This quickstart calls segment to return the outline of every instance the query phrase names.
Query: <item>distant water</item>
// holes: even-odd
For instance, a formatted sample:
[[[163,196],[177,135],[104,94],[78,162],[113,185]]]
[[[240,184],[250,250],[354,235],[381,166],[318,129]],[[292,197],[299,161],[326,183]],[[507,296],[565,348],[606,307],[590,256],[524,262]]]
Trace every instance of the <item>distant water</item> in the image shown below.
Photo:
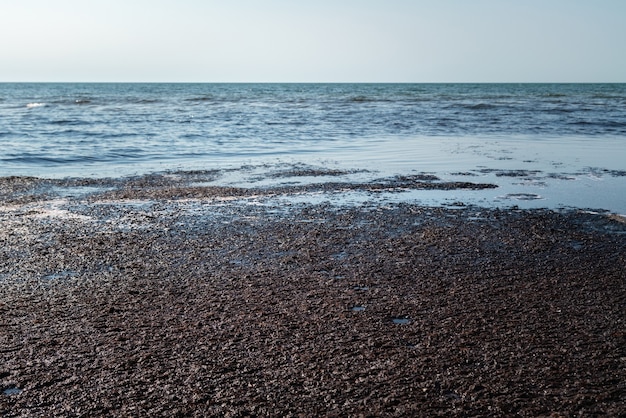
[[[114,176],[180,169],[197,169],[287,159],[293,161],[335,161],[374,166],[378,169],[433,171],[467,169],[483,164],[481,158],[495,153],[520,162],[533,160],[520,156],[534,149],[551,154],[550,163],[559,164],[559,154],[579,150],[571,156],[580,166],[612,170],[626,169],[620,150],[626,149],[626,84],[81,84],[11,83],[0,85],[0,175],[32,175],[46,177],[83,176]],[[475,152],[483,145],[497,143],[497,147]],[[495,163],[506,160],[496,156],[490,159]]]

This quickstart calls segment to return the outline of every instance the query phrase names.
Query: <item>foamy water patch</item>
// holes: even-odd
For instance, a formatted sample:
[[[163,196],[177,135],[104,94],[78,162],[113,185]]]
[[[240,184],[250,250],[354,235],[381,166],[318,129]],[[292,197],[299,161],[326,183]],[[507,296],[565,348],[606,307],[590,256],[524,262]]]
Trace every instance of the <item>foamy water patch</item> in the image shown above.
[[[30,108],[45,107],[46,105],[46,103],[34,102],[32,103],[28,103],[26,106],[26,108]]]

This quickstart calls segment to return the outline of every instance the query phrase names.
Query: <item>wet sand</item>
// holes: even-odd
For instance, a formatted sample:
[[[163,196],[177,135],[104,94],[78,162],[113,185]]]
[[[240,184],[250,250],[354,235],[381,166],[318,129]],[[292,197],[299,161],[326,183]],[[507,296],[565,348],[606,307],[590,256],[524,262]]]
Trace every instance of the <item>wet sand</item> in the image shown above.
[[[463,206],[442,208],[372,202],[348,206],[279,202],[275,198],[320,190],[337,193],[357,188],[374,195],[380,190],[491,187],[474,183],[452,184],[421,176],[347,186],[341,183],[249,189],[197,185],[212,178],[209,171],[173,176],[146,176],[122,181],[82,180],[46,181],[21,177],[0,180],[0,391],[0,415],[5,416],[478,416],[619,416],[626,413],[626,230],[623,217],[586,211],[504,210]]]

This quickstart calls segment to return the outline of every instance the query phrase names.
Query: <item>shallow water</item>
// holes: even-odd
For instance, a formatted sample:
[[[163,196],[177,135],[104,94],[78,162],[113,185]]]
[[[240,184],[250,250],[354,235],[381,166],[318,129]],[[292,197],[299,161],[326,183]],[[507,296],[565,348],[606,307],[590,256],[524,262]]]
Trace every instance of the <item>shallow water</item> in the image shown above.
[[[363,146],[367,153],[335,153],[334,157],[305,160],[314,166],[346,171],[344,175],[308,177],[304,176],[276,177],[271,174],[284,169],[282,165],[257,167],[225,172],[224,176],[208,184],[223,184],[240,187],[261,187],[281,185],[307,184],[328,181],[365,182],[396,175],[427,173],[434,175],[442,181],[497,184],[498,188],[481,190],[412,190],[371,193],[356,191],[304,193],[281,198],[294,202],[349,204],[359,204],[374,200],[389,202],[411,201],[427,205],[475,205],[492,207],[549,208],[581,208],[602,209],[626,215],[626,145],[623,138],[603,138],[601,149],[592,147],[586,138],[557,137],[540,139],[526,136],[503,138],[463,138],[445,137],[416,139],[417,146],[402,146],[404,139],[391,138]],[[355,167],[366,170],[352,171]]]
[[[62,84],[0,84],[0,176],[24,175],[53,178],[76,177],[116,177],[177,170],[219,170],[213,184],[248,186],[343,180],[360,181],[398,174],[431,173],[445,181],[493,182],[499,189],[480,191],[410,191],[390,197],[430,204],[477,204],[493,206],[600,208],[626,214],[626,84]],[[303,165],[348,171],[349,175],[277,177],[271,175],[285,165]],[[347,198],[358,201],[363,198],[353,193]]]

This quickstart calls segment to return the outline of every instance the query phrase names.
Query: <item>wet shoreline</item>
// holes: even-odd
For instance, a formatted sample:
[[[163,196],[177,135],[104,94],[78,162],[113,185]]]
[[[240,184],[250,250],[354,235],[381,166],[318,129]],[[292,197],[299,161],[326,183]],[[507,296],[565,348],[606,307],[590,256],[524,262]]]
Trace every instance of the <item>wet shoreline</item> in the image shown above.
[[[105,193],[112,197],[178,198],[176,189],[185,188],[187,196],[199,198],[214,196],[273,198],[287,204],[298,203],[318,204],[327,202],[339,206],[360,205],[374,200],[381,204],[408,203],[431,207],[476,206],[492,209],[508,209],[512,208],[561,210],[582,209],[626,215],[626,201],[624,197],[624,170],[598,167],[561,167],[557,170],[552,169],[537,164],[530,168],[531,161],[524,160],[519,166],[495,163],[453,170],[420,171],[406,167],[398,171],[386,169],[381,171],[371,168],[348,168],[326,161],[319,164],[309,164],[301,162],[270,162],[209,169],[164,171],[127,176],[107,177],[61,177],[44,178],[20,176],[0,177],[0,200],[5,203],[23,203],[40,200],[101,198]]]
[[[331,181],[249,188],[212,185],[215,173],[202,171],[111,180],[57,180],[5,178],[0,182],[0,238],[3,242],[0,273],[0,413],[4,416],[116,416],[367,415],[387,416],[620,415],[626,410],[626,327],[623,316],[626,305],[626,225],[622,216],[580,210],[494,209],[461,204],[439,207],[377,201],[380,190],[491,187],[482,183],[454,184],[421,174],[360,183]],[[370,198],[357,204],[337,205],[330,202],[289,201],[289,196],[322,192],[340,195],[358,188]],[[300,171],[304,176],[333,178],[346,173]]]

